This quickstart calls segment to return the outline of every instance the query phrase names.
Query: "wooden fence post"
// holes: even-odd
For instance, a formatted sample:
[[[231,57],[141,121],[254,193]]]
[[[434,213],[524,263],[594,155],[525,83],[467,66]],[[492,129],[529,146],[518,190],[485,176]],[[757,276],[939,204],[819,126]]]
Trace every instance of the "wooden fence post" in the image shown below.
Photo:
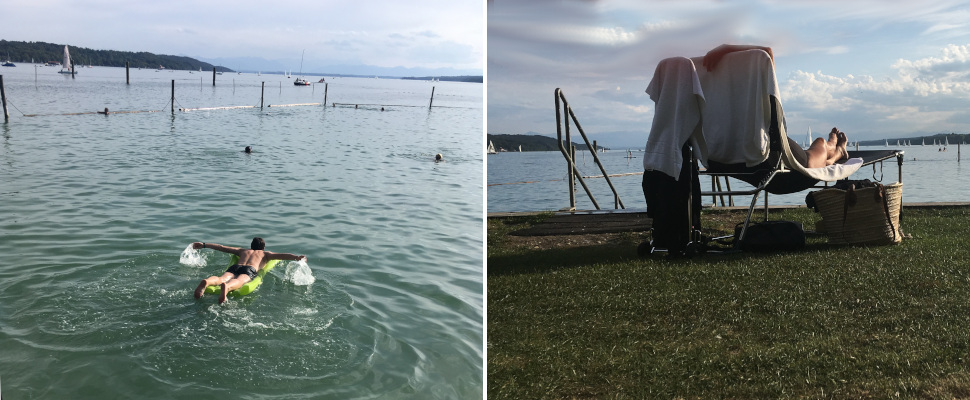
[[[4,121],[5,123],[9,122],[9,115],[8,111],[3,82],[3,75],[0,75],[0,101],[2,101],[2,105],[4,117]]]

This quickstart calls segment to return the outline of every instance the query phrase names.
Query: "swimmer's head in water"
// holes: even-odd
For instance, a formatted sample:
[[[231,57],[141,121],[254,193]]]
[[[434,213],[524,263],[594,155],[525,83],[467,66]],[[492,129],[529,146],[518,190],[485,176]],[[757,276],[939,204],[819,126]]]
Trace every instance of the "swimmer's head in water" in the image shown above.
[[[247,153],[251,153],[252,151],[251,146],[246,146],[244,151]]]
[[[251,249],[256,250],[264,250],[265,247],[265,243],[263,239],[259,237],[254,237],[251,244]]]

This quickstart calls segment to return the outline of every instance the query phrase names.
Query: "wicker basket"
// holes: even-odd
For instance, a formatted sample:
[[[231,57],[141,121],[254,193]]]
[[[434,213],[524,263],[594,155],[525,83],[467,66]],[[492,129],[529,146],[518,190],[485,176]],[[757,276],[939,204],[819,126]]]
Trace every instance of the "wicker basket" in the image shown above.
[[[822,218],[822,224],[831,244],[858,244],[885,245],[898,243],[903,239],[899,224],[899,217],[901,208],[902,182],[889,185],[883,186],[885,190],[885,200],[878,195],[879,187],[872,187],[854,190],[856,201],[854,205],[845,206],[847,191],[833,188],[817,191],[812,194]]]

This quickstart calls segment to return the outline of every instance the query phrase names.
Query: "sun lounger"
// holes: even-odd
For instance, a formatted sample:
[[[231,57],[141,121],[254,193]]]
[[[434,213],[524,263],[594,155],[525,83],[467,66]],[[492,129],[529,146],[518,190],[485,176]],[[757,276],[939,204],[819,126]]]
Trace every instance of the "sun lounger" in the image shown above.
[[[699,163],[705,167],[701,175],[725,176],[742,180],[754,186],[749,190],[700,192],[699,196],[724,195],[753,195],[744,225],[735,241],[735,249],[746,231],[761,192],[779,194],[794,193],[814,187],[820,183],[846,179],[862,167],[895,157],[899,165],[901,178],[902,150],[849,152],[849,159],[826,168],[806,168],[797,161],[787,135],[785,119],[772,60],[766,52],[757,49],[726,54],[714,71],[708,71],[702,65],[702,58],[669,57],[659,63],[647,91],[657,108],[646,147],[644,161],[645,177],[649,171],[661,172],[675,179],[683,175],[682,168],[697,169]],[[645,197],[650,197],[646,179],[644,185]],[[691,153],[681,153],[682,146],[688,146]],[[691,241],[699,240],[699,234],[691,235]],[[767,221],[767,196],[765,217]],[[686,161],[684,154],[690,155]]]

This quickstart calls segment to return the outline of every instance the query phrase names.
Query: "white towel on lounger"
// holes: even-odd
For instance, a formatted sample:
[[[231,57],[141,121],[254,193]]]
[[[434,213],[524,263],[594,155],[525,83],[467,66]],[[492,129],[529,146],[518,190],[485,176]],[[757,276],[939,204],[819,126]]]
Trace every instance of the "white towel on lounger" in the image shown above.
[[[700,121],[704,106],[704,95],[693,64],[690,59],[682,57],[673,57],[661,61],[657,66],[653,78],[645,91],[655,103],[655,113],[645,148],[643,163],[644,170],[658,170],[678,180],[683,162],[681,150],[683,144],[690,140],[701,158],[701,162],[707,164],[703,156],[706,152],[706,146],[701,129]]]
[[[764,50],[746,50],[725,55],[712,72],[703,67],[703,56],[690,59],[698,66],[697,74],[703,89],[706,105],[703,116],[704,137],[708,147],[708,159],[726,164],[742,163],[750,167],[761,163],[769,157],[770,96],[778,97],[779,91],[772,60]]]

